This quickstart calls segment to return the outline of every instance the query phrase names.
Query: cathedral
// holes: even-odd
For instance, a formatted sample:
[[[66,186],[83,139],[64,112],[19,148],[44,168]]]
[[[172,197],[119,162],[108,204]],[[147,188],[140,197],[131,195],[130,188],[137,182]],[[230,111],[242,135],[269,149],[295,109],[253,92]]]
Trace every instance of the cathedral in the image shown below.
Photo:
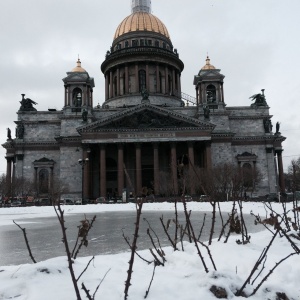
[[[162,175],[173,181],[174,195],[182,192],[178,184],[178,165],[181,161],[191,172],[194,167],[208,169],[220,164],[229,163],[238,166],[242,169],[258,170],[263,176],[254,193],[261,195],[284,191],[282,155],[282,142],[286,139],[279,133],[279,124],[273,129],[268,103],[263,90],[242,107],[232,106],[226,100],[224,89],[224,76],[218,68],[213,65],[208,57],[192,80],[195,87],[195,95],[189,96],[182,92],[181,77],[184,67],[177,50],[173,44],[167,28],[161,20],[151,13],[151,0],[132,0],[131,14],[124,18],[116,29],[112,42],[101,65],[101,70],[105,79],[105,92],[103,105],[94,105],[93,98],[94,78],[90,76],[79,59],[73,69],[63,78],[61,110],[38,111],[34,101],[22,94],[15,131],[15,137],[8,131],[6,142],[2,145],[6,150],[7,170],[6,177],[9,183],[16,177],[25,178],[35,183],[37,197],[48,197],[55,181],[68,184],[68,193],[63,197],[93,199],[100,197],[119,197],[130,192],[140,196],[144,189],[153,191],[154,195],[161,195]],[[187,193],[193,196],[200,192],[192,184]]]

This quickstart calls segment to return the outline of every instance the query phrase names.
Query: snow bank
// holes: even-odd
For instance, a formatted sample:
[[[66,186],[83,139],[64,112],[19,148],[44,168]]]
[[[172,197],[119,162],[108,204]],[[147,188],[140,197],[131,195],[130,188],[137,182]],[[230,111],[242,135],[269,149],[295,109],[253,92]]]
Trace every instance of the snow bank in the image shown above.
[[[235,240],[241,237],[231,236],[227,244],[214,240],[210,248],[217,268],[214,272],[205,247],[200,248],[210,272],[205,272],[204,268],[193,244],[184,243],[184,251],[175,251],[170,247],[164,248],[166,260],[165,266],[157,267],[151,289],[147,299],[152,300],[172,300],[176,299],[187,300],[216,300],[210,289],[213,285],[225,288],[229,299],[242,299],[233,295],[242,285],[250,273],[257,259],[272,237],[269,231],[265,230],[251,235],[251,243],[244,245],[237,245]],[[66,257],[58,257],[34,264],[29,264],[17,266],[6,266],[0,267],[0,299],[37,300],[71,300],[76,299],[67,265]],[[114,300],[124,299],[124,283],[126,279],[130,253],[121,253],[123,254],[97,256],[79,282],[84,282],[92,294],[107,271],[109,271],[98,292],[95,299]],[[276,299],[276,292],[284,293],[291,299],[300,299],[300,288],[299,281],[300,275],[299,256],[295,255],[278,267],[261,288],[250,300],[259,300]],[[128,300],[134,300],[143,299],[151,278],[153,270],[153,264],[149,265],[135,256],[134,269]],[[247,286],[245,292],[250,293],[272,267],[281,259],[293,251],[289,242],[284,238],[276,238],[265,263],[265,269],[253,285]],[[40,217],[53,215],[53,207],[30,207],[28,208],[18,208],[0,209],[0,217],[4,224],[10,220],[18,218],[32,219],[36,216]],[[102,212],[116,210],[135,210],[134,204],[121,204],[117,205],[103,205],[71,206],[65,207],[66,214]],[[244,203],[244,212],[248,213],[253,210],[256,214],[267,215],[262,203]],[[143,210],[174,210],[173,204],[167,203],[146,204]],[[76,259],[74,265],[76,274],[79,275],[85,267],[90,257]],[[188,208],[194,211],[198,210],[209,211],[212,207],[207,203],[188,203]],[[149,250],[138,252],[146,259],[153,260]],[[231,203],[221,203],[223,212],[231,210]],[[282,205],[276,204],[273,209],[279,210]],[[83,291],[81,291],[82,299],[87,299]],[[300,246],[299,240],[296,245]]]

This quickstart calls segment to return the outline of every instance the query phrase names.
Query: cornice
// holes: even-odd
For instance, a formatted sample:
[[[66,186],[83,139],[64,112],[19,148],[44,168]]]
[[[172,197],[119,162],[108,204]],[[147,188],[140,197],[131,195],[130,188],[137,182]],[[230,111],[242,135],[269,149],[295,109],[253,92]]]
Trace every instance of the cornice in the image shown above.
[[[232,139],[235,141],[241,141],[245,140],[250,141],[284,141],[286,138],[282,136],[274,135],[264,135],[262,136],[236,136]]]
[[[229,120],[244,120],[248,119],[253,120],[264,119],[268,118],[269,119],[273,117],[272,115],[245,115],[235,116],[231,116],[229,113]]]
[[[28,121],[24,120],[22,121],[15,121],[15,124],[19,124],[21,123],[25,125],[59,125],[61,124],[60,120],[44,120]]]

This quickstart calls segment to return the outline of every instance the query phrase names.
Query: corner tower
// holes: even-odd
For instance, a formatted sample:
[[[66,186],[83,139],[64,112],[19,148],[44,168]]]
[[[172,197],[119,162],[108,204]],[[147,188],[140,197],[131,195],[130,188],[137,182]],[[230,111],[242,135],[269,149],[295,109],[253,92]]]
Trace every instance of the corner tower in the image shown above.
[[[224,108],[225,104],[224,98],[223,81],[225,76],[220,73],[221,70],[214,67],[210,62],[210,58],[207,56],[206,60],[206,64],[202,67],[198,74],[194,78],[194,84],[196,87],[196,93],[197,105],[202,106],[208,106],[213,109],[219,109]]]
[[[80,59],[78,57],[77,66],[71,70],[73,71],[67,72],[67,76],[63,80],[65,88],[65,93],[64,110],[68,110],[71,112],[77,112],[75,113],[82,112],[85,108],[88,112],[93,106],[93,94],[94,82],[94,78],[90,77],[87,71],[83,68],[82,68]]]
[[[141,93],[144,89],[148,90],[150,103],[154,105],[167,106],[182,106],[183,102],[181,99],[181,73],[184,67],[183,63],[179,58],[179,54],[172,44],[168,30],[161,20],[151,13],[151,0],[132,0],[132,13],[123,20],[116,29],[112,45],[109,52],[107,51],[105,61],[100,66],[105,78],[105,98],[104,107],[127,107],[137,105],[141,103]]]

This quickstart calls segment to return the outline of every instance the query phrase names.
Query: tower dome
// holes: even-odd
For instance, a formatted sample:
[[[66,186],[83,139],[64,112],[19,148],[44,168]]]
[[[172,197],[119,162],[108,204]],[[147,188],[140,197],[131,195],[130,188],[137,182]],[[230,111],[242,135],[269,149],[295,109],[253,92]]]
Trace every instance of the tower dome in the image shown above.
[[[81,67],[81,62],[79,58],[78,58],[77,62],[77,66],[74,68],[73,68],[71,72],[80,72],[78,73],[86,72],[86,71],[85,69]]]
[[[170,39],[170,36],[166,27],[160,19],[150,13],[139,11],[137,11],[126,17],[120,24],[117,28],[117,29],[115,33],[114,38],[115,39],[127,33],[146,31],[157,33],[164,35],[166,38]]]
[[[209,56],[207,56],[206,60],[206,64],[203,66],[201,70],[210,70],[217,69],[212,65],[211,65]]]

